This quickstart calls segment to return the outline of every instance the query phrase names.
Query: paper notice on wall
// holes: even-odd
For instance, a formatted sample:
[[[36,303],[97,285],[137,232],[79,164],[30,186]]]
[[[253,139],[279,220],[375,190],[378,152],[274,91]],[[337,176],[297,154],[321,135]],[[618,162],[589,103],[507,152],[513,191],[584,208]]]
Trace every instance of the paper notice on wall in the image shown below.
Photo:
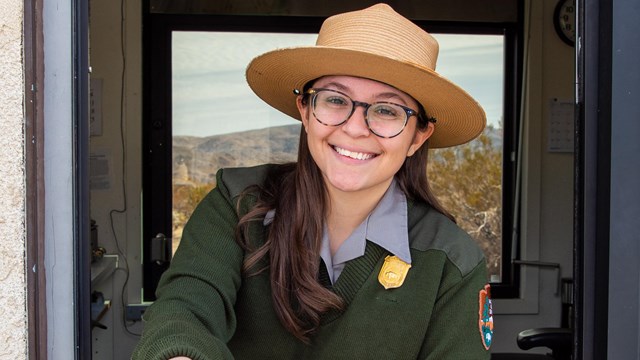
[[[548,148],[548,152],[574,152],[574,105],[573,101],[565,101],[555,98],[550,101],[549,119]]]
[[[109,190],[111,187],[111,168],[110,170],[111,158],[110,153],[106,150],[95,150],[90,154],[89,163],[89,170],[90,174],[89,181],[90,190]]]

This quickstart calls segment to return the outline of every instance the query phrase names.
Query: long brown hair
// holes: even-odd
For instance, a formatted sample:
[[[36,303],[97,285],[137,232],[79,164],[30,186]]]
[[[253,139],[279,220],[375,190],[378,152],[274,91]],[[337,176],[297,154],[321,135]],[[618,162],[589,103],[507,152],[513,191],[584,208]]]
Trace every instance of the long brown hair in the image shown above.
[[[319,283],[320,249],[327,203],[322,174],[309,152],[306,133],[302,126],[300,137],[297,163],[277,165],[272,168],[264,183],[258,190],[258,199],[254,207],[239,220],[237,235],[239,243],[250,252],[244,263],[245,274],[251,275],[266,269],[257,268],[262,258],[269,257],[268,267],[275,310],[283,326],[296,337],[305,342],[309,342],[312,335],[320,325],[321,315],[332,309],[341,309],[344,305],[342,299],[336,294]],[[428,147],[426,143],[412,155],[407,158],[396,175],[400,187],[408,199],[429,204],[435,209],[452,218],[440,205],[431,191],[427,177],[427,170]],[[273,208],[276,214],[267,232],[265,243],[257,248],[252,248],[249,236],[249,224],[264,218],[267,212]],[[427,121],[422,117],[418,117],[418,132],[427,128]]]

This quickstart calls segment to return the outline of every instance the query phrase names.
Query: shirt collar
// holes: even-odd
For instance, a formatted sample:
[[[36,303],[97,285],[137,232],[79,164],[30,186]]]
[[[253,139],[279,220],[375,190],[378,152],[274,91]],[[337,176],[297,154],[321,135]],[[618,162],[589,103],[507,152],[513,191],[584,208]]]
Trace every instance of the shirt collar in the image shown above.
[[[399,187],[394,179],[389,188],[371,213],[352,233],[343,243],[337,251],[332,260],[333,265],[342,263],[364,255],[367,240],[379,245],[405,262],[411,263],[408,234],[408,226],[407,203],[406,197]],[[328,238],[325,232],[322,243],[328,243]]]
[[[366,239],[382,247],[402,260],[407,263],[411,263],[411,259],[408,234],[408,223],[407,200],[405,195],[399,187],[395,179],[377,206],[366,221],[367,225],[366,235]]]
[[[355,258],[364,255],[367,240],[377,244],[407,263],[411,263],[411,259],[408,235],[408,223],[407,200],[405,195],[400,189],[395,178],[392,183],[370,215],[354,231],[338,250],[333,259],[331,259],[326,228],[323,235],[323,245],[321,249],[321,255],[326,264],[338,264]],[[271,223],[275,214],[275,209],[268,211],[263,222],[266,227]]]

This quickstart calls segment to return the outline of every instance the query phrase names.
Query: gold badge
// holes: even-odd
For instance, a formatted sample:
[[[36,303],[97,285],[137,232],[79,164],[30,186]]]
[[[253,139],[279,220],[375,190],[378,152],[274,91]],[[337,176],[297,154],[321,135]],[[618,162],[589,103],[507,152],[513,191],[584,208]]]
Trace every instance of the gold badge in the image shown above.
[[[411,265],[403,261],[399,257],[395,256],[388,255],[385,259],[385,261],[379,274],[378,279],[380,283],[385,289],[396,288],[402,286],[408,272],[411,267]]]

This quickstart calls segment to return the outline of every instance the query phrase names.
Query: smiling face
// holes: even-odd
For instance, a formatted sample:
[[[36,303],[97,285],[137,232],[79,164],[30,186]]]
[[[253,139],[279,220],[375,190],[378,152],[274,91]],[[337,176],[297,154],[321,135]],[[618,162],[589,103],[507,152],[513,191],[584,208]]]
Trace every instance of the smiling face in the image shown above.
[[[315,119],[310,102],[303,103],[301,95],[297,102],[307,136],[308,147],[312,156],[322,173],[329,193],[344,192],[357,193],[364,196],[372,195],[381,196],[390,184],[394,176],[408,156],[412,156],[434,131],[432,122],[423,130],[417,130],[417,118],[412,115],[402,133],[392,138],[381,138],[371,133],[366,124],[363,108],[357,106],[351,117],[341,126],[330,126],[324,125]],[[319,79],[313,84],[313,88],[323,88],[337,90],[347,95],[353,100],[367,103],[382,102],[391,102],[418,110],[418,105],[412,97],[393,87],[373,80],[347,76],[327,76]]]

